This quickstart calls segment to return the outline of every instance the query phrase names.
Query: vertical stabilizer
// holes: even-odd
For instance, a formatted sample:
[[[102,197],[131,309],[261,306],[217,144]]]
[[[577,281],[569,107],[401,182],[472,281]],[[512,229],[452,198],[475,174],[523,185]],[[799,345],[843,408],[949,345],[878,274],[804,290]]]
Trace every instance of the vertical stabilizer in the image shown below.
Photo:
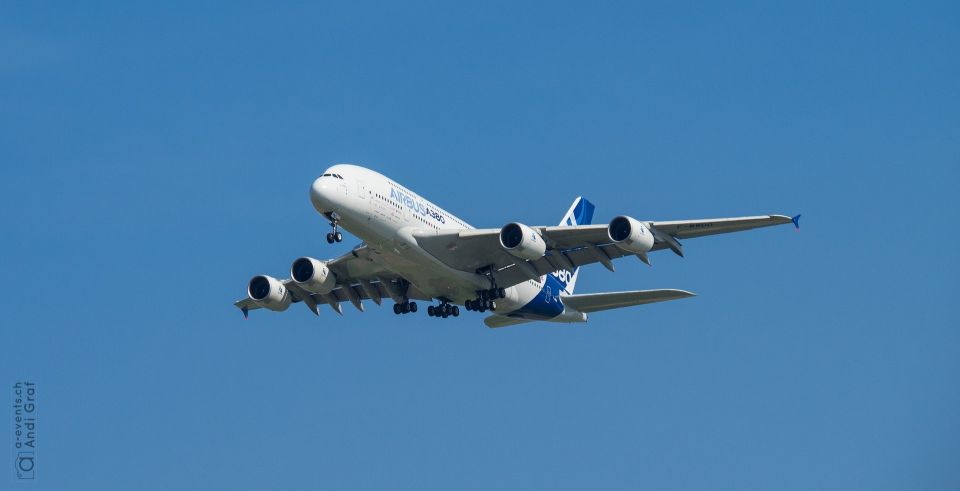
[[[577,197],[568,211],[563,217],[560,222],[559,226],[565,226],[588,225],[592,223],[595,206],[589,201],[582,197]],[[572,270],[561,270],[551,273],[560,284],[567,295],[572,294],[574,290],[579,270],[579,267]]]

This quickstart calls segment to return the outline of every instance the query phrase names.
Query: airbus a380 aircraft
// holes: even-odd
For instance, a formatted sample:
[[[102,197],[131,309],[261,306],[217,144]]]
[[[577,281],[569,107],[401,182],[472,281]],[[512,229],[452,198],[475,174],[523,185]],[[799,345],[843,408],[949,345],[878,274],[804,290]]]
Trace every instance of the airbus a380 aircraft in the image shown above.
[[[585,322],[589,313],[617,308],[690,297],[694,293],[670,289],[573,295],[580,266],[598,262],[614,272],[613,260],[630,255],[650,265],[647,253],[666,248],[683,257],[682,246],[678,240],[789,223],[799,227],[799,215],[792,218],[780,215],[681,221],[642,221],[626,216],[617,216],[606,225],[591,225],[595,205],[579,196],[557,226],[529,226],[514,222],[497,229],[477,229],[385,176],[357,165],[334,165],[313,182],[309,193],[313,206],[333,227],[326,240],[330,243],[342,241],[341,227],[364,240],[349,253],[326,262],[305,256],[293,261],[290,279],[283,280],[257,274],[248,282],[247,297],[234,303],[246,315],[255,308],[284,311],[293,303],[301,302],[316,315],[324,302],[342,315],[341,302],[349,301],[362,312],[367,298],[379,305],[384,297],[394,300],[393,311],[400,315],[418,311],[416,300],[439,302],[426,308],[429,316],[445,318],[461,314],[458,304],[471,311],[496,312],[484,319],[488,327],[503,327],[532,321]]]

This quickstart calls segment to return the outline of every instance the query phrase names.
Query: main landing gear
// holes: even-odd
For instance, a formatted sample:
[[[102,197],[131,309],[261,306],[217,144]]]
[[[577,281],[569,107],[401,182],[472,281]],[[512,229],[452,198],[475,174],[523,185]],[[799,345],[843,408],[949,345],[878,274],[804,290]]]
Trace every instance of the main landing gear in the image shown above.
[[[464,304],[467,310],[483,312],[487,310],[496,311],[496,304],[495,300],[505,298],[506,293],[504,288],[492,288],[488,290],[481,290],[477,292],[477,299],[473,300],[469,300]]]
[[[459,306],[451,305],[445,301],[441,301],[441,304],[437,306],[429,306],[427,312],[430,317],[448,318],[449,316],[458,317],[460,313]]]
[[[404,301],[406,302],[398,303],[394,304],[393,309],[394,313],[399,315],[400,314],[414,313],[417,312],[418,308],[417,304],[414,302]]]
[[[342,233],[338,229],[339,224],[340,220],[340,216],[335,212],[328,213],[328,217],[330,220],[330,224],[332,227],[332,231],[326,235],[326,239],[329,244],[336,242],[341,242],[343,239]]]

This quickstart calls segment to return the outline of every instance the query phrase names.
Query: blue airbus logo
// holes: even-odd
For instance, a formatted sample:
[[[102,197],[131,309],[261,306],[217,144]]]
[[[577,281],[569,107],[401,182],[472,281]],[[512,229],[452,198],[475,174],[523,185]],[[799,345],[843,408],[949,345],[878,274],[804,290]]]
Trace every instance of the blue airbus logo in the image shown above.
[[[445,219],[443,215],[435,210],[426,205],[421,200],[416,200],[408,194],[402,191],[392,188],[391,189],[390,198],[394,200],[402,203],[412,211],[423,216],[428,216],[442,223],[445,223]]]

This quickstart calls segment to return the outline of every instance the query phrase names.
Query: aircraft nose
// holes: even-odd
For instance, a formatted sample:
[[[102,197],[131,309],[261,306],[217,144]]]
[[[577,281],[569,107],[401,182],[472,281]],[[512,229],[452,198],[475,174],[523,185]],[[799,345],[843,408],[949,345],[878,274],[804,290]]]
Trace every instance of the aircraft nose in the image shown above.
[[[315,180],[311,186],[310,195],[311,201],[315,208],[321,213],[331,211],[334,195],[334,184],[330,178],[319,177]]]

